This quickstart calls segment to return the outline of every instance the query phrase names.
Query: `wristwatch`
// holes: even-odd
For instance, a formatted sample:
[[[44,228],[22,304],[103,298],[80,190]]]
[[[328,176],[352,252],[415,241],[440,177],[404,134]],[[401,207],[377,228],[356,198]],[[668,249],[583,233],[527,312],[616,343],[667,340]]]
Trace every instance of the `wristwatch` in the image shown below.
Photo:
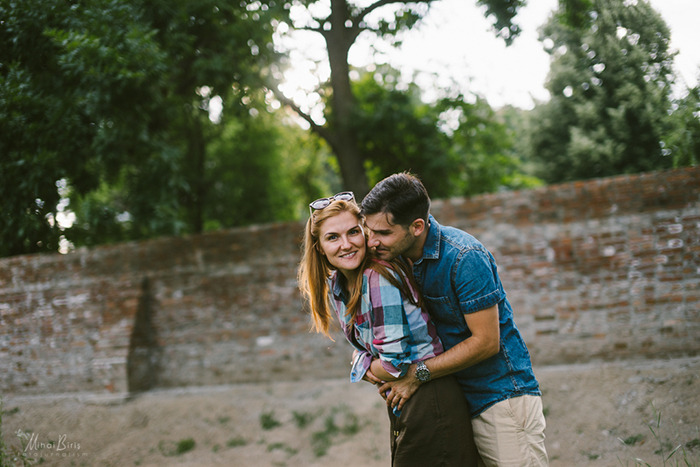
[[[431,375],[430,371],[427,367],[423,361],[417,363],[415,373],[416,379],[422,383],[425,383],[431,380]]]

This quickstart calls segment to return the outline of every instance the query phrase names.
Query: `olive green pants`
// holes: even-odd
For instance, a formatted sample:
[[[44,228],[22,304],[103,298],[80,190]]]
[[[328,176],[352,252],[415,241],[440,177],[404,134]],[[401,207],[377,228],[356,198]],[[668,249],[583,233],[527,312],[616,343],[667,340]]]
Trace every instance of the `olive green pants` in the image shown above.
[[[407,401],[398,417],[393,414],[390,407],[388,410],[390,420],[392,465],[396,467],[455,466],[466,467],[478,465],[478,453],[474,442],[470,416],[467,404],[460,387],[454,378],[450,376],[431,381],[422,385],[416,393]]]

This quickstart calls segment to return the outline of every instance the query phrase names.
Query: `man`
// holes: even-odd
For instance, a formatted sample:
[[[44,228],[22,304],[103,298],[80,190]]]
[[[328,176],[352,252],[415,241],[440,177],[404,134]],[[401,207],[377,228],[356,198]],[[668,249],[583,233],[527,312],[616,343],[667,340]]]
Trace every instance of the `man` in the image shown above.
[[[440,225],[429,213],[430,199],[425,188],[418,178],[408,173],[398,173],[390,176],[378,183],[361,202],[369,233],[368,246],[376,250],[379,257],[386,260],[401,256],[412,263],[414,275],[447,352],[413,366],[403,379],[380,386],[380,394],[388,394],[387,403],[400,409],[408,398],[427,380],[455,373],[470,406],[475,443],[486,466],[536,466],[549,465],[544,443],[545,422],[539,386],[533,372],[528,350],[513,320],[513,313],[498,275],[494,257],[474,237],[459,229]]]

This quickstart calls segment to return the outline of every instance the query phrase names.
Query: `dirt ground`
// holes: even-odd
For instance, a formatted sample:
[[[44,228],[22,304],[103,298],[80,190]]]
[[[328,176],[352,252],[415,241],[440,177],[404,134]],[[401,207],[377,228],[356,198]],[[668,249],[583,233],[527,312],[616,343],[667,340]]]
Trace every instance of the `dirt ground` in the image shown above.
[[[32,397],[5,396],[1,429],[7,452],[15,452],[44,465],[133,466],[359,466],[368,467],[389,466],[388,423],[383,403],[373,387],[363,383],[353,384],[345,380],[267,383],[154,391],[131,398],[85,394]],[[547,446],[552,466],[569,466],[700,465],[700,357],[682,359],[535,367],[535,372],[541,384],[547,422]],[[21,450],[17,429],[26,433],[26,450]]]

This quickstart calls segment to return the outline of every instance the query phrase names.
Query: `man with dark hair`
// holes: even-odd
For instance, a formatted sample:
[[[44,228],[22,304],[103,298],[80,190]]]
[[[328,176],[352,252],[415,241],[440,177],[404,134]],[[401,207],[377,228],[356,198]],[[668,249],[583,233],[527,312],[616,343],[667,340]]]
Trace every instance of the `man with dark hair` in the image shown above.
[[[475,440],[481,456],[487,466],[547,466],[548,459],[544,443],[545,422],[539,386],[533,372],[528,350],[513,320],[513,312],[501,283],[493,256],[476,238],[459,229],[440,225],[429,213],[430,199],[424,186],[418,178],[408,173],[398,173],[390,176],[379,182],[362,201],[362,209],[369,232],[368,246],[375,249],[380,258],[387,260],[400,256],[412,263],[414,275],[446,351],[437,357],[415,364],[404,378],[381,386],[379,394],[388,394],[387,403],[400,409],[424,381],[455,373],[470,407]]]

